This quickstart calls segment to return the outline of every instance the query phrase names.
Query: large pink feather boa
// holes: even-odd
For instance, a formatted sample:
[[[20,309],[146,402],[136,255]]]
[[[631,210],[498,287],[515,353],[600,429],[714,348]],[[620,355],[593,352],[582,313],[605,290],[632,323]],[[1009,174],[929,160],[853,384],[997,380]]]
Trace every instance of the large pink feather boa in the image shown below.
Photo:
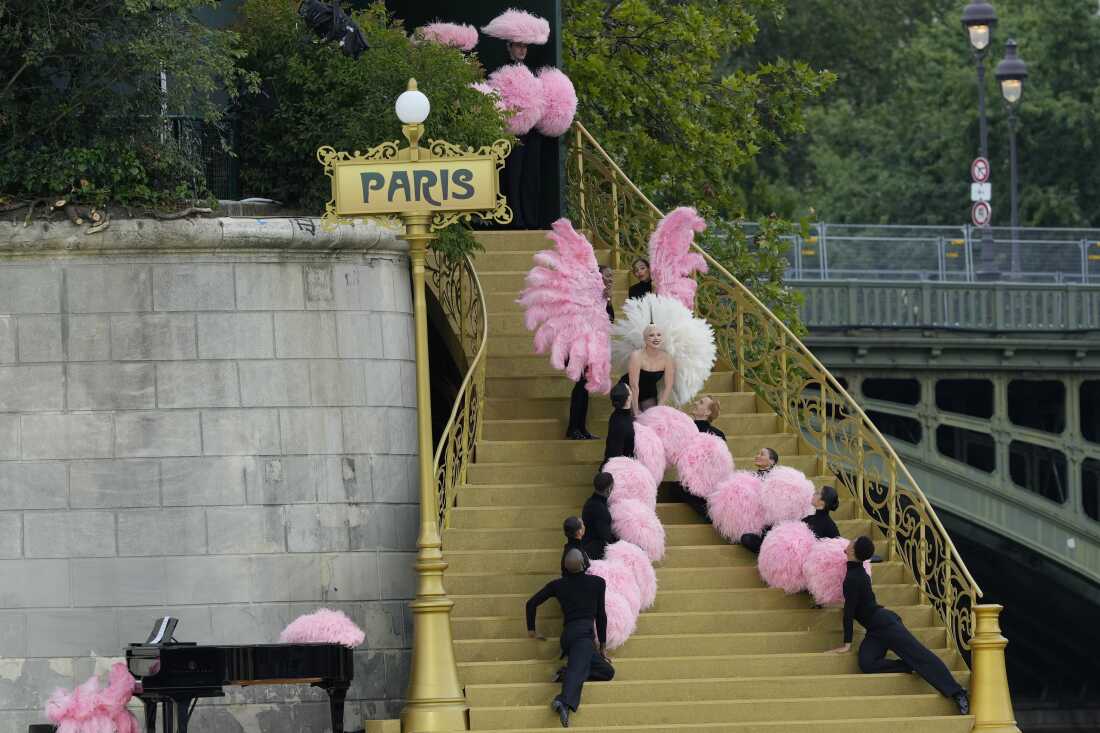
[[[603,283],[592,247],[586,238],[575,230],[567,218],[554,222],[548,237],[555,242],[555,248],[541,251],[534,256],[535,264],[526,277],[526,286],[517,301],[525,309],[525,326],[534,333],[534,349],[539,354],[550,352],[551,366],[564,371],[575,382],[585,375],[589,392],[606,393],[610,391],[610,323],[607,317]]]
[[[705,231],[706,223],[693,207],[678,207],[668,214],[659,223],[649,239],[650,264],[654,290],[657,294],[678,299],[688,310],[693,310],[697,283],[692,275],[707,272],[708,266],[703,256],[690,250],[695,233]]]
[[[94,675],[71,692],[61,689],[55,690],[47,702],[45,712],[48,719],[57,726],[58,733],[101,733],[108,731],[115,733],[139,733],[138,721],[126,707],[133,694],[135,682],[124,663],[118,661],[110,668],[107,688],[100,688],[98,677]]]

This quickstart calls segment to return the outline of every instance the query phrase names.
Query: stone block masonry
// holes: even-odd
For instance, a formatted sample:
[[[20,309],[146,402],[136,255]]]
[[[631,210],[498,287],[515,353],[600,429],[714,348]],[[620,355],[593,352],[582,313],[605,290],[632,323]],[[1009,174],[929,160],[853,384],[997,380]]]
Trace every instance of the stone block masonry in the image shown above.
[[[68,224],[27,228],[0,222],[0,651],[5,667],[0,693],[0,733],[43,721],[42,706],[54,687],[75,685],[123,654],[126,643],[143,641],[156,617],[179,616],[178,638],[201,643],[271,643],[292,618],[322,606],[344,609],[366,632],[367,642],[355,655],[356,673],[345,720],[396,717],[408,678],[416,534],[418,529],[415,378],[410,287],[405,245],[384,229],[360,225],[326,236],[313,219],[226,219],[189,222],[116,222],[91,244],[103,253],[68,257],[69,241],[88,247],[83,234],[65,234]],[[196,733],[327,730],[327,703],[310,687],[231,690],[226,699],[201,701],[190,729]]]

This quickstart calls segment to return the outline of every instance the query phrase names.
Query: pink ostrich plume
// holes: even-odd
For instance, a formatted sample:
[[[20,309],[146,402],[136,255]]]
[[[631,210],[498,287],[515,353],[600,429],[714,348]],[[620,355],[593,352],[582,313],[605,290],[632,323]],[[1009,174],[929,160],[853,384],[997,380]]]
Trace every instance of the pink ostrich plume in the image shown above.
[[[424,39],[438,43],[442,45],[458,48],[464,51],[472,51],[478,43],[478,32],[472,25],[441,22],[435,22],[418,29],[420,34]]]
[[[609,507],[612,518],[612,529],[616,536],[641,548],[652,562],[658,562],[664,557],[666,540],[664,529],[654,510],[635,500],[622,500]]]
[[[624,540],[620,540],[607,546],[605,553],[605,560],[626,565],[633,571],[640,595],[641,611],[650,608],[655,601],[657,590],[657,580],[656,573],[649,558],[643,550],[637,546]]]
[[[532,45],[543,45],[549,40],[550,28],[547,20],[518,9],[509,9],[495,18],[481,29],[486,35],[507,41]]]
[[[585,375],[589,392],[606,393],[610,391],[610,323],[607,317],[603,283],[591,244],[564,218],[553,223],[549,238],[555,242],[555,248],[541,251],[534,256],[535,264],[526,276],[526,286],[517,301],[525,309],[525,326],[534,333],[534,349],[539,354],[550,352],[551,365],[576,381]]]
[[[691,418],[686,414],[674,408],[666,406],[657,406],[642,412],[638,417],[637,422],[653,430],[661,441],[664,447],[666,460],[675,464],[680,453],[692,438],[700,433]]]
[[[806,581],[803,570],[803,564],[814,546],[816,539],[809,527],[801,521],[787,521],[773,527],[763,540],[758,559],[758,569],[762,579],[770,586],[780,588],[789,594],[801,591],[806,588]]]
[[[603,470],[611,474],[614,478],[614,485],[609,500],[609,505],[614,505],[622,501],[636,501],[655,512],[657,493],[657,485],[648,469],[640,462],[634,459],[625,457],[616,457],[609,460],[605,465]]]
[[[500,94],[504,108],[512,113],[505,123],[509,133],[519,136],[527,134],[542,117],[545,102],[540,81],[525,65],[517,63],[500,67],[489,75],[488,82]]]
[[[353,649],[362,644],[365,638],[364,632],[341,611],[322,608],[310,614],[300,616],[290,623],[281,633],[279,639],[280,643],[336,643]]]
[[[815,490],[813,483],[800,471],[790,467],[776,466],[764,478],[761,493],[761,503],[764,510],[765,525],[774,525],[784,521],[800,519],[814,512],[812,501]]]
[[[687,442],[680,453],[676,465],[680,481],[689,492],[696,496],[705,498],[714,492],[722,481],[728,478],[734,472],[734,462],[725,441],[713,435],[705,433],[698,433]]]
[[[691,249],[695,233],[705,231],[706,223],[692,207],[679,207],[667,214],[658,224],[649,241],[649,249],[653,288],[657,294],[678,299],[688,310],[693,310],[697,283],[692,275],[707,272],[708,267],[704,257]]]
[[[554,67],[544,67],[538,73],[538,78],[541,83],[544,97],[544,107],[542,115],[536,125],[538,131],[548,137],[560,137],[570,129],[577,110],[578,101],[574,86],[566,74]]]
[[[587,573],[603,578],[606,583],[608,593],[615,593],[622,596],[628,603],[633,613],[639,613],[641,606],[641,593],[632,568],[624,563],[607,559],[593,560]]]
[[[663,443],[654,431],[640,422],[634,422],[634,437],[635,459],[644,465],[650,473],[657,484],[662,481],[667,465]]]
[[[620,594],[608,587],[605,596],[605,610],[607,618],[607,649],[615,649],[621,647],[626,642],[636,629],[638,613],[631,608],[629,601]]]
[[[803,563],[803,573],[805,577],[807,589],[817,604],[824,606],[842,605],[844,601],[843,590],[843,583],[847,570],[847,558],[846,551],[850,540],[839,538],[818,539]],[[862,564],[866,573],[871,576],[871,564],[868,560]]]
[[[707,497],[708,513],[716,530],[729,541],[737,544],[743,534],[750,533],[759,534],[765,525],[763,509],[760,502],[761,480],[752,473],[747,471],[738,471],[721,483],[714,492]]]
[[[126,707],[132,697],[135,687],[135,681],[124,663],[118,662],[113,665],[109,672],[107,688],[100,688],[98,677],[94,675],[71,692],[59,689],[52,694],[47,702],[45,711],[48,720],[55,724],[59,733],[139,733],[138,721]]]

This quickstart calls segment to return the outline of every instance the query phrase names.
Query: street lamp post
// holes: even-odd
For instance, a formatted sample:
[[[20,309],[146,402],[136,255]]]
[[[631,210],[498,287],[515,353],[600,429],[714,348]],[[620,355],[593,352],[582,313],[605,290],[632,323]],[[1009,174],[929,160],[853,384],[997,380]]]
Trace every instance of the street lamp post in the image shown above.
[[[972,0],[963,11],[962,24],[967,32],[968,40],[973,50],[977,68],[979,115],[979,156],[988,159],[988,125],[985,100],[986,86],[984,57],[992,39],[993,29],[998,21],[993,6],[981,0]],[[991,230],[988,224],[982,228],[981,269],[987,277],[993,277],[995,272],[994,259],[994,244]]]
[[[1018,196],[1018,163],[1016,134],[1018,122],[1016,110],[1022,95],[1023,84],[1028,75],[1027,66],[1017,55],[1017,44],[1012,38],[1005,43],[1005,56],[997,66],[995,74],[1000,85],[1002,96],[1007,107],[1010,141],[1010,196],[1012,240],[1011,265],[1013,274],[1017,275],[1021,269],[1019,240],[1018,235],[1019,219]]]

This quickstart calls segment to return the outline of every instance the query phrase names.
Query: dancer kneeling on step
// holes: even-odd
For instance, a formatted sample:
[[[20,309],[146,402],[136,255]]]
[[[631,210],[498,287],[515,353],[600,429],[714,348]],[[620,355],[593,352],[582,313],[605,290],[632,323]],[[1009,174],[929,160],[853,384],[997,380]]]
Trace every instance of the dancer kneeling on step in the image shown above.
[[[847,547],[848,562],[843,587],[845,603],[843,617],[843,645],[830,653],[846,653],[850,651],[853,635],[853,620],[858,622],[867,631],[858,651],[859,668],[864,673],[901,673],[916,672],[944,696],[952,698],[963,715],[969,714],[969,695],[954,678],[941,659],[918,641],[903,624],[897,614],[877,604],[870,579],[862,564],[874,555],[874,544],[870,537],[860,536]],[[900,659],[890,660],[885,658],[888,651],[894,652]]]
[[[585,550],[584,545],[585,525],[581,518],[574,516],[570,516],[563,521],[563,529],[566,539],[561,558],[561,575],[566,575],[565,562],[565,557],[571,550],[576,549],[583,553],[584,557],[584,570],[587,571],[590,564],[590,560]]]
[[[651,323],[643,330],[644,347],[630,353],[627,364],[627,373],[620,379],[620,383],[628,383],[634,397],[632,411],[635,416],[648,409],[655,406],[668,404],[676,381],[676,362],[668,352],[664,350],[664,335],[659,327]],[[658,393],[658,382],[662,384]]]
[[[619,540],[612,528],[612,520],[608,504],[608,499],[614,487],[614,477],[608,472],[599,472],[593,479],[594,492],[586,501],[582,509],[581,517],[584,527],[583,548],[591,560],[603,560],[607,545]]]
[[[566,553],[563,563],[566,572],[564,576],[551,581],[529,599],[526,604],[526,621],[529,638],[544,640],[535,630],[537,607],[552,597],[557,598],[563,614],[563,630],[560,637],[561,655],[568,658],[563,675],[561,693],[554,697],[550,707],[558,714],[562,727],[568,727],[570,712],[576,712],[580,704],[582,688],[585,681],[606,681],[614,678],[614,670],[606,655],[606,640],[607,620],[605,608],[606,581],[597,576],[584,574],[585,559],[581,550],[573,549]]]

